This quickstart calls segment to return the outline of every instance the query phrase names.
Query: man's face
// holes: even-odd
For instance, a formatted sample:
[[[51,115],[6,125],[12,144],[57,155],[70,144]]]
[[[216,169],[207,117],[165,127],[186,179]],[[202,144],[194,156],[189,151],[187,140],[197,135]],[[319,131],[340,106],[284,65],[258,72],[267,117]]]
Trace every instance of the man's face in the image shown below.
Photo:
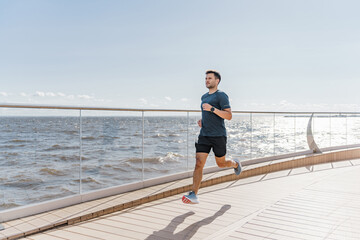
[[[208,73],[210,74],[206,74],[206,87],[209,89],[214,88],[218,85],[218,81],[220,80],[216,79],[215,80],[215,76],[214,73]]]

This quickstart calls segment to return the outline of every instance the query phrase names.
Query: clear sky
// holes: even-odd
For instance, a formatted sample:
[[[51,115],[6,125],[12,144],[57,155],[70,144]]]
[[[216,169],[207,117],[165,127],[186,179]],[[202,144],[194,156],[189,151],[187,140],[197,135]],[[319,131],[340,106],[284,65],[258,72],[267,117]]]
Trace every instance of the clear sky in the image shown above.
[[[254,110],[359,111],[360,67],[360,1],[352,0],[187,0],[180,1],[166,0],[96,0],[0,0],[0,103],[22,103],[116,107],[127,108],[199,109],[201,95],[207,91],[204,80],[206,69],[217,69],[222,75],[222,81],[218,87],[229,95],[233,110]]]

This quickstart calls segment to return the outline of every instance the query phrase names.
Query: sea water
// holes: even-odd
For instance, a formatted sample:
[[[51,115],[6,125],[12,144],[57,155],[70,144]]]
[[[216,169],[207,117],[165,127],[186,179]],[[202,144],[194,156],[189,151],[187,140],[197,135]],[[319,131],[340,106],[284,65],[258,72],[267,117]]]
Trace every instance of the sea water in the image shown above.
[[[82,178],[81,192],[85,192],[172,174],[193,169],[195,162],[195,143],[200,129],[197,124],[199,115],[188,117],[184,116],[147,116],[143,121],[141,116],[95,116],[75,117],[71,116],[61,117],[57,116],[37,117],[0,117],[0,210],[76,194],[80,192],[80,173]],[[310,115],[294,117],[293,115],[278,115],[234,114],[233,120],[226,122],[228,137],[227,158],[243,160],[296,152],[309,149],[306,142],[306,130]],[[325,117],[313,119],[313,129],[315,140],[320,148],[325,147],[359,143],[360,135],[360,118],[352,117]],[[216,165],[212,152],[205,166]]]

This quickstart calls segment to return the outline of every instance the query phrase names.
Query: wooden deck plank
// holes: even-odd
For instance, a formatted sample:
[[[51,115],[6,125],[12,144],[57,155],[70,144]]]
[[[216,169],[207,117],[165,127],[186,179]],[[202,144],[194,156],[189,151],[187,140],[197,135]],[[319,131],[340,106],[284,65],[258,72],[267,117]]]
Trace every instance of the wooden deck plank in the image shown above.
[[[359,239],[360,231],[360,189],[357,185],[360,181],[360,166],[347,167],[349,162],[345,164],[340,164],[334,169],[325,164],[311,172],[299,171],[286,171],[260,177],[254,177],[251,181],[247,179],[224,183],[200,189],[199,195],[201,203],[197,205],[186,205],[181,202],[182,193],[162,199],[84,222],[33,236],[40,239],[42,234],[65,239],[124,239],[188,239],[202,239],[224,229],[229,232],[225,232],[222,239],[258,239],[267,240],[274,239],[278,240],[285,239]],[[233,229],[226,229],[226,227],[254,213],[250,219]]]
[[[80,226],[72,226],[62,231],[65,231],[81,235],[91,236],[94,239],[114,240],[116,240],[121,239],[121,235],[106,232],[101,230],[97,228],[93,229],[91,223],[87,226],[82,225]],[[137,235],[136,232],[133,232],[132,235]],[[127,236],[130,237],[130,236],[131,235]]]
[[[53,236],[46,234],[36,234],[38,235],[33,235],[26,238],[22,238],[25,240],[64,240],[64,238],[60,238],[60,237]]]
[[[111,234],[111,238],[113,237],[116,239],[129,238],[134,239],[145,238],[149,235],[147,234],[143,234],[143,232],[140,227],[138,229],[134,228],[129,228],[130,224],[124,224],[116,222],[113,222],[107,219],[104,219],[104,220],[100,222],[96,221],[97,222],[93,221],[85,224],[79,224],[78,227],[84,231],[86,231],[89,229],[100,233],[101,234],[106,233]],[[115,236],[117,237],[113,236],[112,235],[117,235]]]
[[[52,236],[68,240],[74,239],[79,240],[92,240],[96,239],[94,237],[90,235],[86,235],[73,232],[66,230],[60,229],[62,230],[53,231],[49,233],[40,233],[33,236],[40,237],[48,236]],[[43,238],[45,239],[47,238]]]

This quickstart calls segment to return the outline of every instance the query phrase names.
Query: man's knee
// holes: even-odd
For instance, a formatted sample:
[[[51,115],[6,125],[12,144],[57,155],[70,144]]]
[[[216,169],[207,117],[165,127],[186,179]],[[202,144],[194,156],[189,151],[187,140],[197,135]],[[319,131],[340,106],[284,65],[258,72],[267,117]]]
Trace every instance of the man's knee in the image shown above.
[[[195,167],[196,169],[203,168],[205,164],[206,160],[207,159],[202,156],[198,156],[197,154],[196,158],[196,162]]]
[[[225,168],[226,166],[227,165],[223,162],[217,162],[217,166],[220,168]]]
[[[226,167],[225,158],[225,156],[221,157],[216,157],[216,162],[218,167],[222,168]]]

